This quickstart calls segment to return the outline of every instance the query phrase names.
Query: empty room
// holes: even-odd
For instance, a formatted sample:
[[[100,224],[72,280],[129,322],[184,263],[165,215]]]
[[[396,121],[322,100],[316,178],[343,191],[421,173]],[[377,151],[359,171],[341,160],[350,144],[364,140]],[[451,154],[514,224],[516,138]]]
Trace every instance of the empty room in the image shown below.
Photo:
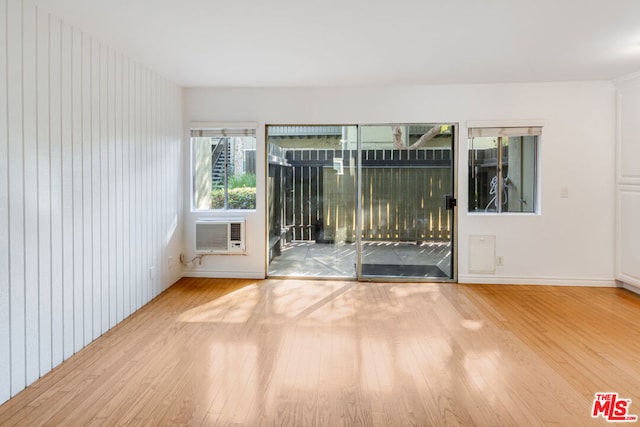
[[[176,425],[201,426],[428,426],[601,425],[638,422],[640,399],[640,4],[636,1],[375,1],[164,1],[0,0],[0,426]]]

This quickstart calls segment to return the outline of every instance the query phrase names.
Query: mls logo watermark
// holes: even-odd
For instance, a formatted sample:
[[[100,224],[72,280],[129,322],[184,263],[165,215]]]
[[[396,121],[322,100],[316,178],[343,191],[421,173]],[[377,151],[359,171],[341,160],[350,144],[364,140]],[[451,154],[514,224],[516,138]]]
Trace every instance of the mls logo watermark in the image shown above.
[[[610,392],[605,392],[603,393],[596,393],[593,404],[591,417],[595,418],[602,416],[607,422],[635,422],[638,420],[638,416],[629,414],[629,408],[631,404],[631,399],[619,398],[618,393]]]

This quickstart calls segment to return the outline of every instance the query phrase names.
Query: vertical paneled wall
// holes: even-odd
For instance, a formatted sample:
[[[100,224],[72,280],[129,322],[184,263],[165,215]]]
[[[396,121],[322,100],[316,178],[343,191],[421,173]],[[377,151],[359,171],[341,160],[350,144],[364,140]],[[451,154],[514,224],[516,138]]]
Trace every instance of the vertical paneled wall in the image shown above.
[[[145,304],[181,276],[178,260],[181,243],[181,172],[182,90],[88,35],[35,7],[29,0],[0,0],[0,404],[10,398]]]

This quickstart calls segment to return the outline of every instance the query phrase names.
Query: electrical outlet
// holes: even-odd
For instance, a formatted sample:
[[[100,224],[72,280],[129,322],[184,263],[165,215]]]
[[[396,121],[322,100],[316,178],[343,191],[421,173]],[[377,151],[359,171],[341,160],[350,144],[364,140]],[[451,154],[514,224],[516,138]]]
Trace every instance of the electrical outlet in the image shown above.
[[[503,258],[502,256],[498,256],[496,259],[496,265],[499,266],[503,266]]]
[[[155,278],[155,266],[151,266],[150,268],[149,266],[149,278],[150,280],[154,280]]]
[[[173,256],[169,256],[167,260],[167,265],[169,270],[173,270],[174,260]]]

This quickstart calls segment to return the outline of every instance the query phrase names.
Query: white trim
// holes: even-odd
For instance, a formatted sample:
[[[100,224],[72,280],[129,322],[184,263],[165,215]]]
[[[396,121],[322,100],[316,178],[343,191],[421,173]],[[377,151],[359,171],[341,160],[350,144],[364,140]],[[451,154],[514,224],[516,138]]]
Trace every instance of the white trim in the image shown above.
[[[616,183],[618,184],[623,181],[622,172],[622,161],[621,157],[622,147],[622,109],[623,97],[622,93],[618,92],[615,98],[615,107],[616,111],[615,122],[615,163]]]
[[[622,273],[618,273],[617,276],[617,280],[623,284],[623,285],[627,285],[636,287],[640,289],[640,279],[637,277],[631,276],[627,274]]]
[[[497,217],[514,216],[514,217],[521,216],[540,216],[539,212],[500,212],[500,213],[493,211],[467,211],[467,214],[473,216],[493,216]]]
[[[616,129],[615,141],[616,143],[615,147],[616,177],[617,184],[622,185],[628,184],[635,185],[640,185],[640,175],[622,175],[622,151],[624,139],[627,136],[623,134],[623,120],[622,122],[624,95],[630,93],[630,91],[622,92],[619,91],[616,96],[616,117],[615,121]],[[627,144],[631,144],[633,142],[627,142]],[[638,88],[640,92],[640,86]]]
[[[633,285],[640,286],[640,277],[633,276],[623,271],[625,266],[622,265],[622,255],[623,251],[622,246],[622,242],[623,238],[634,238],[634,236],[628,237],[625,234],[625,230],[622,229],[622,197],[624,193],[636,194],[640,192],[640,186],[618,185],[616,191],[616,227],[615,232],[616,236],[615,243],[615,267],[616,279]]]
[[[623,90],[636,88],[640,89],[640,71],[634,73],[623,76],[613,80],[614,87],[619,90]]]
[[[557,286],[570,286],[593,287],[618,287],[617,283],[614,279],[598,278],[557,277],[537,277],[515,276],[468,275],[459,275],[458,279],[458,283],[463,284],[486,284],[517,285],[534,285]]]
[[[520,127],[544,127],[545,123],[543,119],[523,119],[519,120],[470,120],[465,123],[467,129],[472,128],[483,128],[492,127],[497,128]]]
[[[629,291],[637,294],[640,295],[640,284],[639,282],[637,286],[634,285],[622,282],[619,286]]]
[[[183,270],[182,277],[197,278],[223,278],[246,279],[265,279],[266,275],[262,272],[246,272],[233,271],[211,270],[200,270],[194,271],[196,270]]]
[[[189,122],[189,129],[258,129],[258,122],[208,122],[193,121],[195,122]]]

